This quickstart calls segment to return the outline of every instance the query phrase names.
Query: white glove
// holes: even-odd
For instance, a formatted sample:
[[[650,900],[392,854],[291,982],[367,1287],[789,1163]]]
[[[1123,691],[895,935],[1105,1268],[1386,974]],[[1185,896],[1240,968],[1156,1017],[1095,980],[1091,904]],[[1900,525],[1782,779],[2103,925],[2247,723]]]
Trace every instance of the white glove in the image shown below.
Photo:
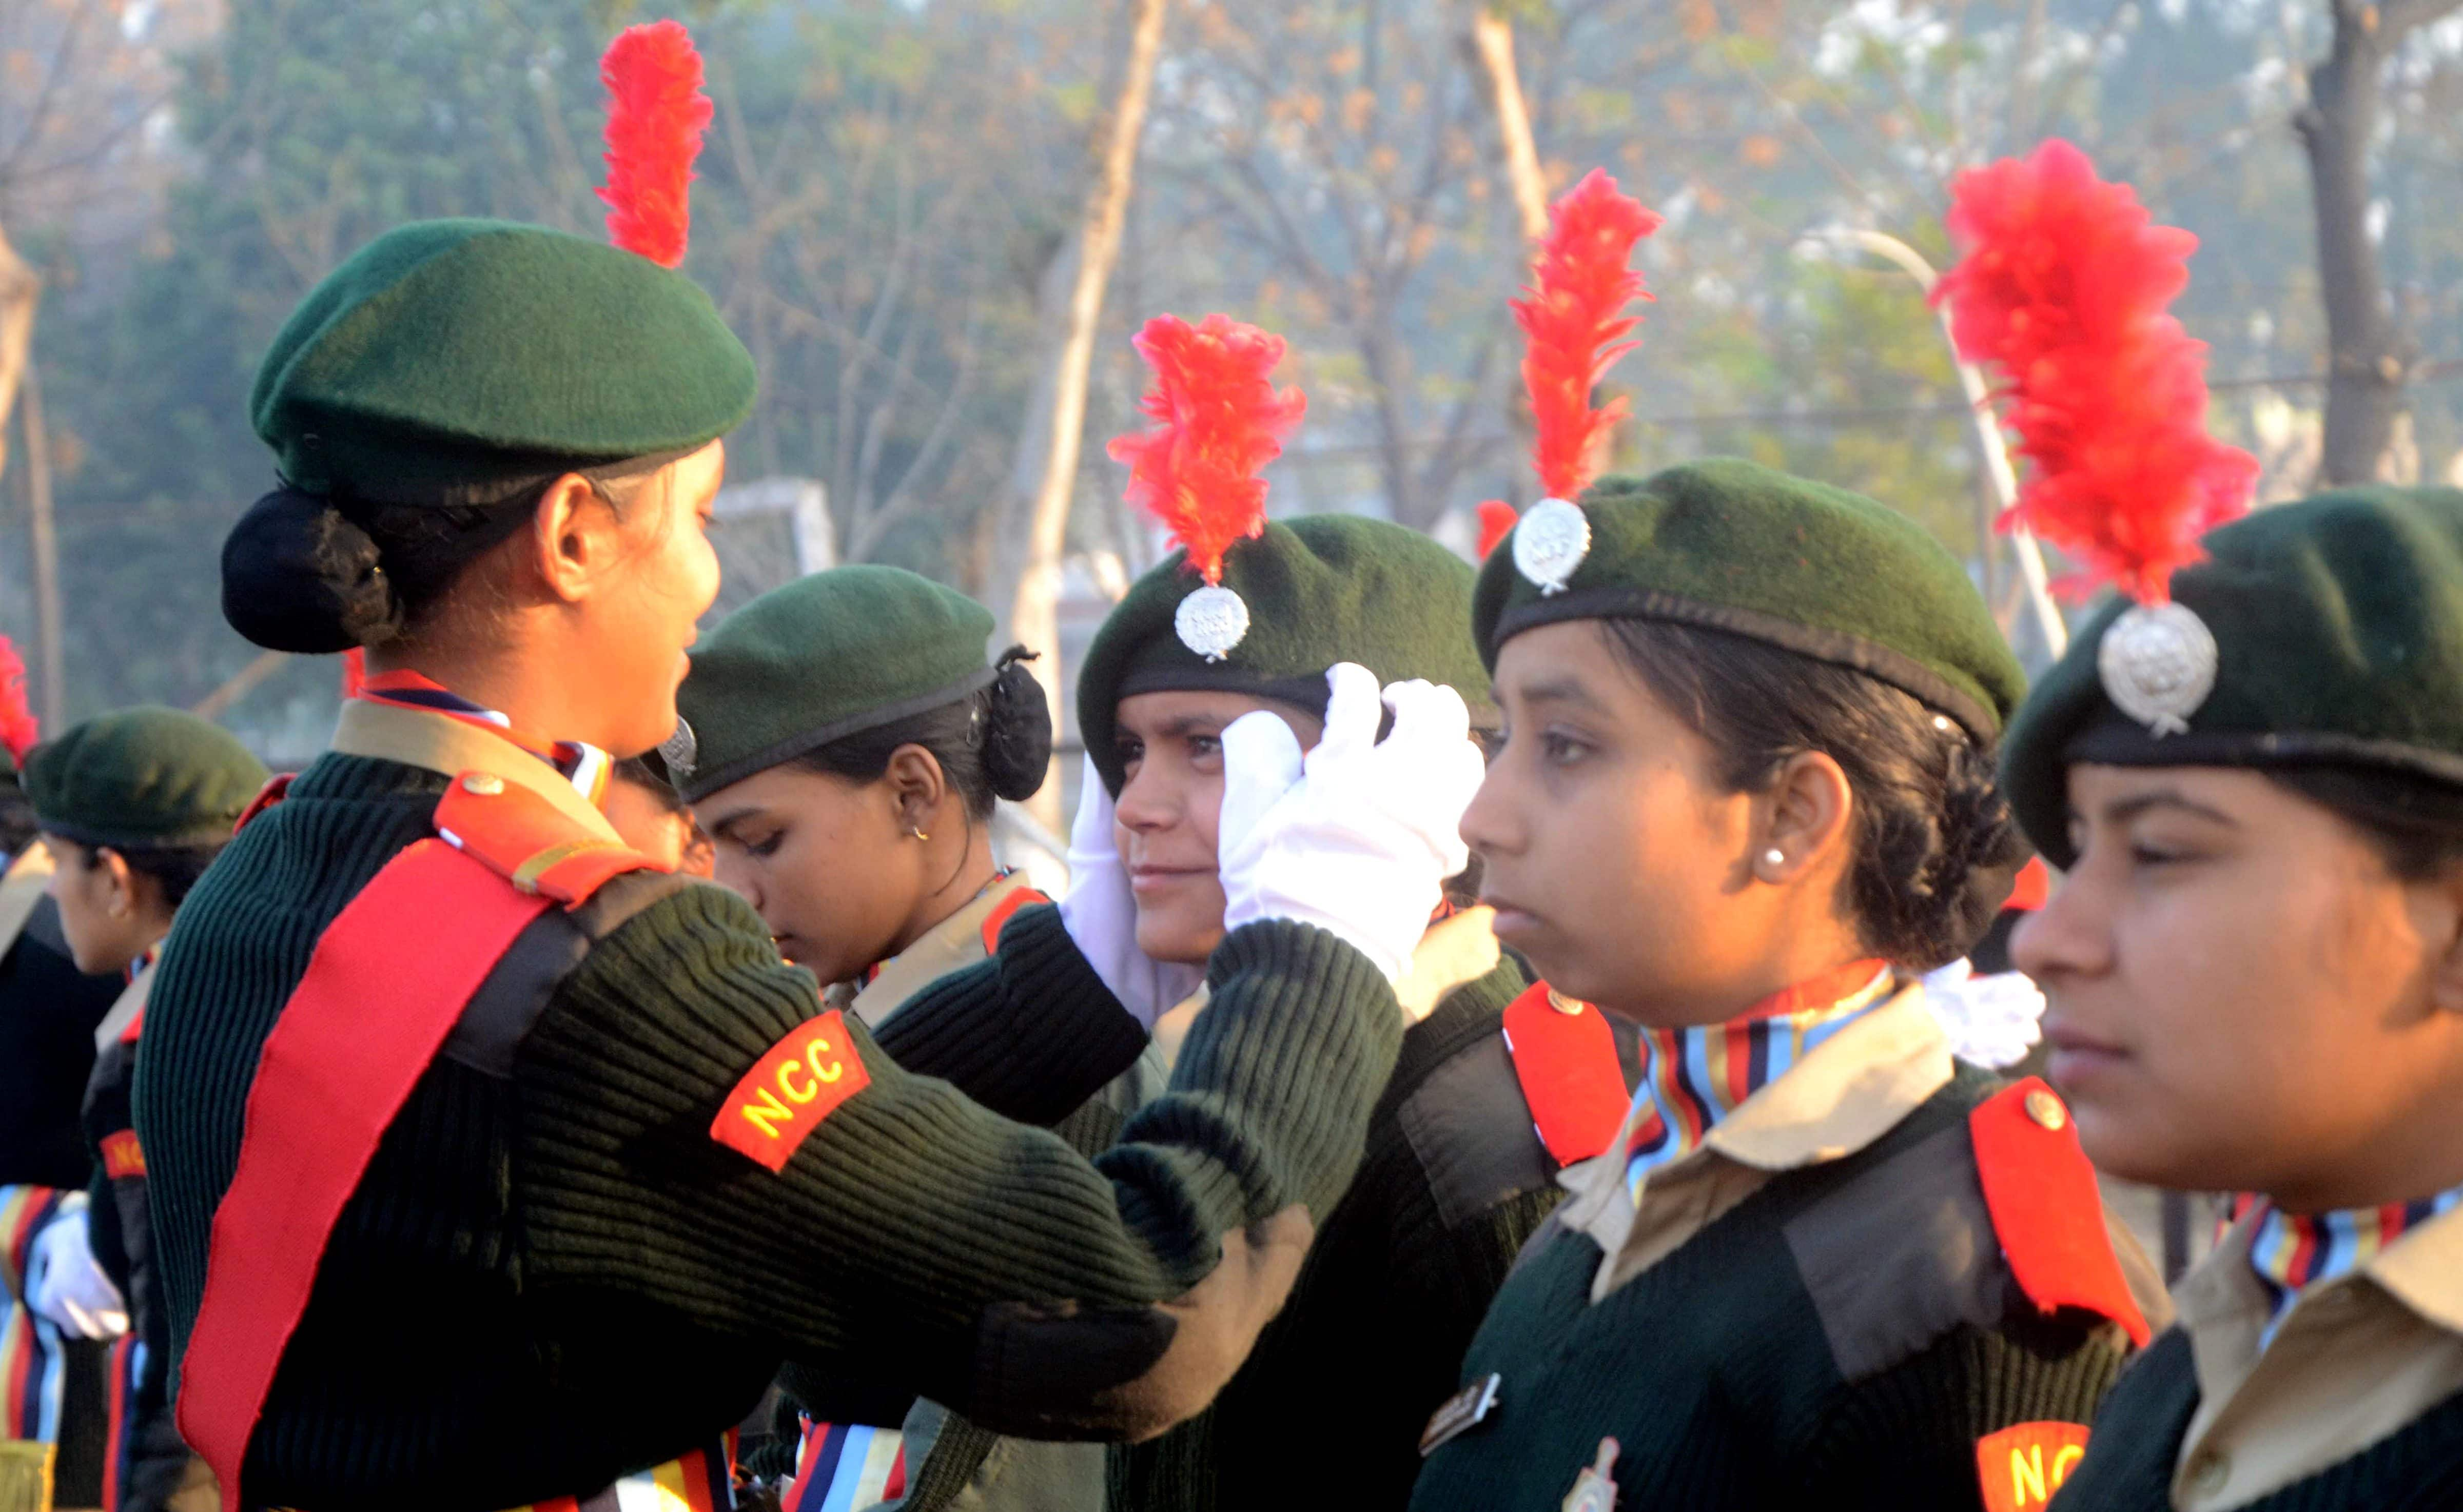
[[[1218,857],[1227,899],[1226,931],[1268,918],[1319,925],[1362,950],[1392,982],[1402,978],[1442,896],[1442,883],[1469,865],[1458,823],[1485,775],[1484,756],[1470,738],[1468,709],[1454,690],[1422,681],[1395,683],[1380,694],[1373,673],[1354,663],[1340,663],[1328,672],[1330,694],[1322,739],[1303,759],[1289,725],[1272,713],[1251,713],[1222,732],[1227,785],[1218,828]],[[1384,707],[1394,710],[1394,728],[1382,744],[1375,736]]]
[[[2039,1020],[2046,1009],[2046,999],[2031,979],[2016,971],[1976,976],[1969,960],[1961,959],[1924,976],[1925,1003],[1945,1030],[1954,1058],[1988,1069],[2002,1069],[2020,1062],[2041,1038]]]
[[[128,1332],[129,1319],[124,1299],[92,1254],[84,1194],[71,1197],[60,1213],[35,1238],[30,1251],[26,1296],[34,1311],[57,1325],[68,1336],[82,1339],[111,1339]]]
[[[1114,800],[1090,756],[1083,761],[1079,797],[1068,847],[1070,889],[1058,905],[1062,923],[1076,945],[1123,1007],[1150,1031],[1158,1018],[1195,992],[1205,978],[1201,967],[1153,960],[1137,947],[1137,905],[1116,839]]]

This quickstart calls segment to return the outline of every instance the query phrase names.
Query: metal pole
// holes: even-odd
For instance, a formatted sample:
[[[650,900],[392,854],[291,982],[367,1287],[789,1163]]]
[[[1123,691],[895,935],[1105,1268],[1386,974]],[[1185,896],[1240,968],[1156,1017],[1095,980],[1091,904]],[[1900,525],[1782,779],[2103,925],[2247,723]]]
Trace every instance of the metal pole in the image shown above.
[[[37,368],[30,355],[26,365],[21,395],[27,450],[32,548],[33,566],[42,724],[57,734],[64,723],[65,696],[56,541],[48,447]]]
[[[1958,356],[1946,313],[1936,314],[1969,405],[1970,418],[1988,478],[2004,512],[2016,505],[2018,490],[2016,472],[1990,400],[1990,388],[1980,370]],[[2066,624],[2051,594],[2039,545],[2029,530],[2020,526],[2008,532],[2035,616],[2051,655],[2057,659],[2066,652],[2069,638]],[[1836,228],[1816,234],[1821,239],[1853,247],[1888,260],[1918,282],[1929,297],[1939,276],[1928,260],[1902,240],[1880,232],[1850,228]],[[1979,543],[1989,561],[1989,543]]]

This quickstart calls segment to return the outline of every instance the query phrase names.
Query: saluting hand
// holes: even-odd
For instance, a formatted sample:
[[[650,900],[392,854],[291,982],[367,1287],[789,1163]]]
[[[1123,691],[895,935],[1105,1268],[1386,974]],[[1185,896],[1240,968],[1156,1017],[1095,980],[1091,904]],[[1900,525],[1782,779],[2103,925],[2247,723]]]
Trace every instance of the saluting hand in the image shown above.
[[[1226,783],[1217,837],[1228,930],[1271,918],[1317,924],[1358,947],[1392,981],[1401,979],[1442,895],[1443,882],[1469,865],[1458,823],[1484,777],[1484,760],[1470,735],[1468,707],[1453,689],[1414,680],[1379,689],[1373,674],[1356,663],[1340,663],[1327,672],[1330,693],[1322,738],[1303,758],[1289,724],[1269,711],[1247,714],[1222,732]],[[1382,742],[1376,736],[1385,709],[1393,713],[1393,728]]]

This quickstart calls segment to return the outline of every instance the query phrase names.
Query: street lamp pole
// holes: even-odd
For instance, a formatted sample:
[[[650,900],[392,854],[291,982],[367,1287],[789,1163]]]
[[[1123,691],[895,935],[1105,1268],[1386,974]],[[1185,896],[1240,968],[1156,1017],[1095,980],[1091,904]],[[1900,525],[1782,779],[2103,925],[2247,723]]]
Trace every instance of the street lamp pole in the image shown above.
[[[1982,372],[1958,355],[1946,313],[1936,313],[1968,402],[1971,422],[1987,475],[2003,512],[2016,506],[2018,491],[2016,472],[1990,400],[1990,389]],[[2010,532],[2014,550],[2040,632],[2052,656],[2058,659],[2067,650],[2068,629],[2052,595],[2040,547],[2029,530],[2020,526]],[[1881,232],[1851,228],[1834,228],[1815,233],[1815,239],[1852,248],[1887,260],[1916,281],[1929,298],[1940,276],[1924,256],[1902,240]],[[1979,529],[1979,555],[1990,564],[1991,537],[1988,521]]]

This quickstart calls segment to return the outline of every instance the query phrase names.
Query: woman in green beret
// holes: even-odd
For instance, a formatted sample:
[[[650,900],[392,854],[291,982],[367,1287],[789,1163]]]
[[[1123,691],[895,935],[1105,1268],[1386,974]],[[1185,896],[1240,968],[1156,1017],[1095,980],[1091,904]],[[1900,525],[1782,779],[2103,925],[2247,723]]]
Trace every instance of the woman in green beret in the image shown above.
[[[897,568],[858,564],[812,574],[763,595],[731,615],[697,651],[677,702],[697,750],[669,764],[672,779],[715,846],[716,878],[751,902],[787,958],[829,984],[831,1000],[878,1027],[914,990],[948,970],[983,959],[988,921],[1014,913],[1014,894],[1046,901],[993,857],[991,826],[997,801],[1028,798],[1043,785],[1052,743],[1044,694],[1019,647],[987,665],[992,614],[961,594]]]
[[[188,893],[229,840],[234,822],[269,781],[265,767],[229,733],[196,716],[166,708],[135,708],[92,719],[29,752],[22,784],[56,866],[50,884],[64,934],[81,972],[116,975],[128,985],[96,1032],[96,1059],[85,1095],[82,1121],[97,1173],[88,1196],[93,1255],[123,1303],[129,1331],[136,1340],[120,1412],[116,1512],[154,1512],[205,1475],[179,1436],[171,1411],[169,1337],[154,1254],[145,1158],[133,1126],[131,1096],[146,1002],[159,950]],[[64,1316],[92,1315],[96,1299],[76,1300],[78,1267],[56,1256],[36,1288],[39,1305]]]
[[[994,855],[992,823],[999,800],[1022,801],[1043,786],[1053,745],[1046,696],[1019,647],[986,664],[992,615],[966,595],[900,568],[854,564],[804,576],[738,609],[697,647],[677,702],[694,749],[669,749],[670,774],[714,849],[714,876],[752,905],[786,958],[824,983],[823,1000],[877,1030],[934,980],[988,959],[1005,923],[1021,909],[1051,901]],[[998,1504],[1029,1498],[1037,1506],[1102,1504],[1104,1452],[1101,1445],[999,1440],[927,1401],[883,1423],[830,1421],[849,1411],[828,1383],[791,1364],[781,1382],[822,1415],[802,1423],[798,1505],[826,1506],[840,1484],[855,1507],[880,1501],[888,1467],[905,1459],[907,1507],[921,1509],[964,1493]],[[1167,1076],[1151,1050],[1055,1129],[1089,1156],[1113,1143],[1128,1114],[1162,1091]]]
[[[2006,767],[2019,821],[2066,875],[2045,907],[2016,932],[2013,958],[2045,988],[2051,1075],[2068,1098],[2088,1155],[2113,1175],[2170,1188],[2249,1194],[2239,1220],[2175,1290],[2180,1323],[2116,1387],[2058,1504],[2100,1512],[2245,1508],[2297,1512],[2452,1506],[2463,1485],[2463,491],[2364,487],[2264,510],[2204,537],[2206,559],[2172,575],[2169,604],[2106,606],[2038,688],[2012,727]]]
[[[1569,1079],[1613,1114],[1628,1091],[1608,1026],[1578,1004],[1523,1004],[1539,1017],[1514,1042],[1508,1013],[1533,987],[1521,961],[1504,953],[1460,877],[1433,918],[1427,899],[1387,896],[1414,948],[1393,966],[1410,1027],[1369,1130],[1369,1152],[1358,1179],[1325,1222],[1291,1301],[1208,1415],[1155,1442],[1114,1450],[1112,1504],[1148,1511],[1268,1505],[1302,1478],[1314,1505],[1394,1506],[1417,1469],[1419,1427],[1449,1390],[1460,1354],[1516,1251],[1557,1202],[1561,1113],[1579,1126],[1582,1098],[1563,1094]],[[1088,750],[1071,847],[1072,889],[1060,908],[1021,915],[993,970],[1051,937],[1067,937],[1166,1044],[1204,1021],[1198,970],[1246,907],[1232,844],[1242,798],[1229,774],[1242,766],[1315,759],[1345,702],[1372,701],[1377,681],[1414,679],[1457,691],[1488,719],[1485,672],[1469,648],[1469,565],[1422,534],[1372,518],[1317,515],[1274,522],[1224,551],[1220,586],[1242,601],[1250,630],[1218,659],[1189,641],[1188,605],[1210,589],[1177,553],[1143,576],[1099,629],[1081,668],[1077,709]],[[1302,912],[1320,899],[1379,892],[1353,846],[1330,843],[1275,879]],[[1382,800],[1408,806],[1430,772],[1400,773]],[[1328,1452],[1295,1458],[1293,1436],[1329,1433]]]
[[[828,1006],[735,894],[664,873],[624,846],[598,807],[610,764],[679,736],[674,694],[718,574],[704,529],[725,466],[721,439],[752,405],[753,363],[689,280],[633,252],[534,227],[463,220],[404,226],[353,255],[308,296],[267,354],[251,406],[284,481],[246,514],[224,547],[225,615],[257,644],[309,654],[367,647],[367,688],[346,703],[332,748],[259,810],[183,909],[153,990],[137,1097],[180,1377],[180,1424],[238,1507],[489,1509],[592,1499],[630,1476],[649,1494],[725,1502],[720,1436],[742,1420],[785,1361],[946,1402],[992,1427],[1082,1437],[1155,1434],[1209,1400],[1283,1298],[1311,1227],[1345,1184],[1402,1032],[1377,918],[1261,913],[1209,958],[1215,1001],[1173,1085],[1092,1162],[1048,1131],[1005,1120],[936,1080],[939,1025],[918,1004],[874,1032]],[[1347,759],[1259,795],[1260,867],[1323,830],[1310,794],[1412,756],[1416,726],[1376,744],[1373,718]],[[1436,894],[1443,851],[1389,844],[1384,887]],[[1040,1012],[1056,1043],[1107,1033],[1120,1008],[1057,1000]],[[1452,824],[1469,784],[1383,827]],[[971,1067],[989,1085],[1041,1079],[1031,1064]]]
[[[1566,1175],[1570,1194],[1495,1299],[1461,1371],[1462,1392],[1430,1420],[1413,1508],[2006,1507],[2008,1462],[2058,1458],[2085,1425],[2161,1296],[2149,1278],[2129,1286],[2062,1107],[2039,1082],[2012,1088],[1954,1060],[1915,979],[1965,953],[1993,919],[2026,854],[1994,778],[1993,753],[2022,675],[1961,567],[1909,520],[1869,500],[1740,462],[1706,462],[1536,505],[1482,569],[1472,616],[1506,725],[1484,786],[1463,821],[1500,935],[1558,988],[1642,1026],[1645,1082],[1607,1153]]]

